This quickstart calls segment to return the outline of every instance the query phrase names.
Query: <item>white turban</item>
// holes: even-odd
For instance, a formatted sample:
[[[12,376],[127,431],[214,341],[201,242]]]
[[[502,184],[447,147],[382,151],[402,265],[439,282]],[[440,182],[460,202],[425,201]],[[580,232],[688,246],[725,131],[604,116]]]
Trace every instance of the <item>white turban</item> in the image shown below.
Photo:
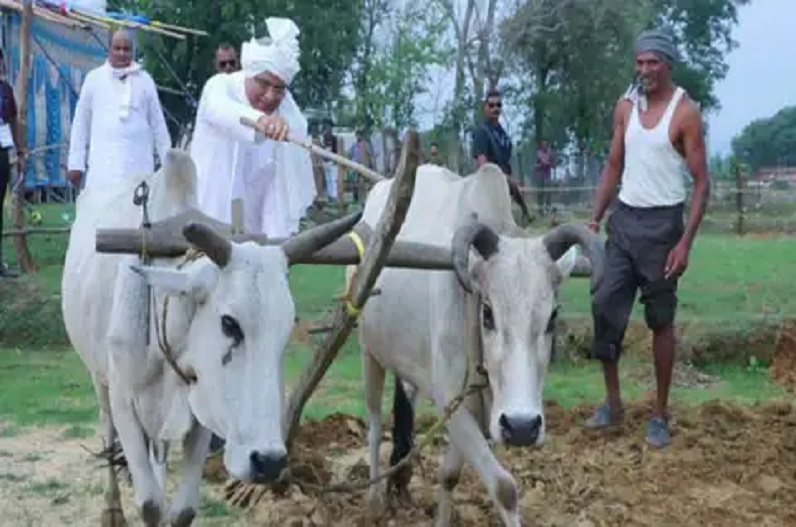
[[[299,70],[299,57],[300,51],[298,41],[299,29],[291,19],[271,17],[266,19],[266,24],[270,38],[258,39],[253,38],[249,41],[243,43],[241,53],[241,66],[247,77],[252,77],[267,71],[276,75],[284,82],[289,85]]]

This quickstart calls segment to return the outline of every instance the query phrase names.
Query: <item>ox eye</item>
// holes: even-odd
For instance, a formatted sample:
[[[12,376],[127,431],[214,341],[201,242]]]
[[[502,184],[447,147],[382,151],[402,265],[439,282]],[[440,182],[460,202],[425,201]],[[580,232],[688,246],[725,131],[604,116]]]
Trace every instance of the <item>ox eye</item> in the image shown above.
[[[244,336],[242,331],[237,321],[232,317],[228,315],[223,315],[221,318],[222,331],[225,336],[233,340],[233,346],[237,346],[243,340]]]
[[[484,328],[491,331],[495,329],[495,325],[493,311],[490,305],[486,303],[482,303],[482,323]]]
[[[555,323],[558,315],[558,307],[556,307],[552,312],[546,329],[546,333],[552,333],[555,327]]]

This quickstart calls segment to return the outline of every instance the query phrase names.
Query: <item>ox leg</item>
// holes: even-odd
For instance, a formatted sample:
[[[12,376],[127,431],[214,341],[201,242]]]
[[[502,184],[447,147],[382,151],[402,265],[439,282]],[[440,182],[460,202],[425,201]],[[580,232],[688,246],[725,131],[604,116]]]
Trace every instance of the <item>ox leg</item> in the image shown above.
[[[453,492],[459,481],[464,462],[464,458],[460,450],[450,443],[445,451],[442,465],[439,471],[439,482],[440,486],[437,519],[436,524],[439,527],[446,527],[452,524],[453,512]]]
[[[371,481],[379,476],[379,453],[381,437],[381,405],[385,376],[385,370],[367,350],[363,350],[363,370],[366,405],[369,424],[368,437],[370,472]],[[384,512],[384,496],[381,483],[373,484],[369,489],[367,501],[367,514],[372,519],[378,519]]]
[[[116,468],[112,461],[114,446],[117,436],[112,416],[109,392],[108,387],[103,385],[99,380],[94,379],[95,390],[98,396],[100,409],[100,421],[104,444],[104,450],[108,455],[108,475],[107,490],[105,496],[106,506],[101,515],[101,527],[124,527],[126,523],[123,512]]]
[[[204,463],[209,453],[211,436],[211,431],[194,421],[194,425],[183,441],[183,453],[181,475],[181,480],[169,514],[171,527],[187,527],[191,525],[199,508],[201,483]]]
[[[513,527],[520,527],[520,522],[518,507],[518,488],[511,474],[501,466],[491,450],[479,426],[469,411],[463,407],[455,412],[448,425],[448,433],[451,445],[471,464],[486,487],[491,498],[495,504],[505,525]],[[447,451],[445,462],[450,462],[450,467],[455,468],[455,453],[451,453],[449,460]],[[440,500],[438,511],[441,515],[444,501]]]
[[[143,521],[146,527],[159,527],[162,515],[164,500],[164,493],[157,480],[150,458],[150,451],[146,435],[139,422],[135,411],[130,401],[122,394],[116,393],[111,385],[110,396],[111,406],[120,440],[126,457],[135,492],[135,503],[140,508]]]
[[[162,444],[158,445],[155,441],[149,441],[149,450],[150,462],[152,466],[155,477],[162,491],[165,493],[166,486],[167,468],[168,444]]]

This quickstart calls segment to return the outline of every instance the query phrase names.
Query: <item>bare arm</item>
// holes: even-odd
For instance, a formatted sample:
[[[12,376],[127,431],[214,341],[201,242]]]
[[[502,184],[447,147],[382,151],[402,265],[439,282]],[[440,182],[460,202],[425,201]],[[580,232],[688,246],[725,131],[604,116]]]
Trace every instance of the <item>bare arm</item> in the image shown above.
[[[684,117],[683,128],[683,145],[686,162],[693,179],[693,194],[687,222],[683,233],[682,241],[690,248],[703,217],[709,199],[710,189],[710,177],[708,172],[701,114],[695,105],[689,103],[689,110]]]
[[[624,167],[624,146],[625,124],[626,115],[633,106],[629,101],[621,100],[616,106],[614,112],[612,142],[611,140],[608,162],[601,176],[600,182],[596,191],[593,221],[598,224],[602,221],[605,211],[614,195]]]

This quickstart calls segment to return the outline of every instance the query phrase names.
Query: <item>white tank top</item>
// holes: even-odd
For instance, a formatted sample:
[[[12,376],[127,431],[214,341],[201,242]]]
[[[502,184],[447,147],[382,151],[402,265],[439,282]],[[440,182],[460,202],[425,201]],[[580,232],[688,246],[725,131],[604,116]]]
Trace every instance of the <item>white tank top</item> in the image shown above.
[[[675,205],[684,202],[686,194],[684,180],[687,173],[687,166],[685,160],[673,146],[669,137],[670,124],[676,107],[684,93],[683,89],[678,87],[659,122],[653,129],[645,129],[639,119],[637,103],[633,104],[624,140],[625,151],[624,160],[624,170],[621,177],[621,186],[618,199],[630,206],[644,208]]]

